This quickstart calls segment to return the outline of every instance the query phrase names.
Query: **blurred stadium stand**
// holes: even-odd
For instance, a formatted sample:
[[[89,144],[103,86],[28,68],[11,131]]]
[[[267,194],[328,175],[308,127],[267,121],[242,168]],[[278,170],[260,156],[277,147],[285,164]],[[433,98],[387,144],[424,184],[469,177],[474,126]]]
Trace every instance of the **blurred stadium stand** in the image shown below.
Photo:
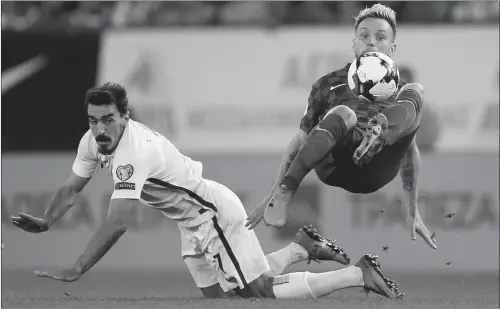
[[[94,84],[99,51],[100,36],[104,30],[145,28],[158,29],[193,27],[198,28],[233,27],[260,28],[333,26],[352,25],[354,16],[362,9],[377,2],[338,1],[332,2],[300,1],[142,1],[133,2],[120,1],[2,1],[2,26],[3,40],[8,47],[2,48],[3,69],[15,65],[19,58],[33,56],[43,52],[56,62],[50,64],[48,71],[21,87],[2,94],[3,104],[2,145],[3,151],[58,150],[71,150],[86,127],[85,119],[81,119],[80,110],[67,108],[67,101],[79,101],[82,92]],[[387,1],[381,3],[389,5],[397,12],[398,25],[441,24],[463,25],[498,24],[499,12],[499,3],[495,1],[483,2],[442,1],[438,2],[415,2]],[[72,86],[65,86],[49,107],[31,106],[31,124],[41,129],[35,136],[30,128],[16,128],[13,122],[15,118],[8,116],[18,112],[18,104],[11,104],[11,100],[30,102],[28,96],[43,95],[44,91],[64,82],[69,73],[73,76]],[[434,149],[433,145],[438,136],[438,127],[426,127],[420,138],[423,151]],[[67,111],[68,117],[59,124],[47,124],[44,116],[62,109]],[[58,126],[64,126],[66,138],[62,141],[47,141]],[[429,110],[424,117],[432,122],[439,118]],[[73,71],[79,71],[78,76],[74,76]],[[46,38],[35,38],[41,35]]]
[[[336,25],[351,24],[355,15],[363,8],[378,2],[337,1],[333,2],[299,1],[202,1],[149,1],[139,2],[117,1],[84,1],[80,2],[68,1],[56,1],[40,2],[30,1],[22,2],[2,1],[2,30],[26,31],[33,30],[41,31],[53,29],[70,31],[79,30],[97,30],[112,27],[117,28],[128,27],[209,26],[275,26],[298,25]],[[390,5],[397,13],[399,24],[414,23],[432,24],[447,23],[455,24],[466,23],[498,23],[499,13],[499,5],[497,1],[464,2],[460,1],[428,1],[420,2],[385,1],[380,3]]]

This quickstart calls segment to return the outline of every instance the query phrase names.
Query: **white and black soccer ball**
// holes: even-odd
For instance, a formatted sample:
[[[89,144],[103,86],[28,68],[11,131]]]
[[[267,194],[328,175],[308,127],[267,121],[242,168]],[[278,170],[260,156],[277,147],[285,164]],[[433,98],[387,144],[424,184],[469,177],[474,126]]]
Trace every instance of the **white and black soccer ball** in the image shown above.
[[[397,67],[393,60],[388,56],[384,54],[376,52],[367,52],[354,60],[351,65],[348,72],[348,85],[354,95],[359,98],[363,98],[373,102],[384,102],[397,93],[399,82],[399,72]]]

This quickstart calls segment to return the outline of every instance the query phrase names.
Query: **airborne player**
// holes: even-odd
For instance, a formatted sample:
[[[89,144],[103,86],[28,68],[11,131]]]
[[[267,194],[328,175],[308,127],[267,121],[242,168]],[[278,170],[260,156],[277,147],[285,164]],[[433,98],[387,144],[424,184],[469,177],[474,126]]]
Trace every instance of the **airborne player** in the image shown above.
[[[277,227],[283,226],[286,222],[286,210],[304,177],[314,169],[319,179],[327,185],[342,188],[350,192],[367,194],[377,191],[391,181],[401,172],[409,219],[412,225],[411,236],[415,241],[417,232],[433,249],[437,248],[435,240],[421,219],[418,209],[418,175],[420,163],[420,156],[415,140],[422,113],[424,90],[420,84],[400,82],[400,87],[395,98],[386,102],[376,103],[359,99],[349,90],[347,78],[350,63],[344,67],[320,78],[312,86],[306,111],[300,123],[300,129],[289,144],[283,157],[276,180],[266,198],[254,210],[248,218],[247,225],[251,230],[264,218],[265,224]],[[357,17],[354,26],[355,34],[352,47],[356,58],[367,52],[378,52],[390,57],[396,52],[396,13],[389,7],[380,4],[376,4],[361,11]]]

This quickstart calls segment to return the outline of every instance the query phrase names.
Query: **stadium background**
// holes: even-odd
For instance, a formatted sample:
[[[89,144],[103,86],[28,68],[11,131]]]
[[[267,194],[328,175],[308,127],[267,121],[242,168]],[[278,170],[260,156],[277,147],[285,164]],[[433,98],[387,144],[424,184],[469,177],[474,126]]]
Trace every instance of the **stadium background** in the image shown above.
[[[88,127],[82,104],[87,88],[109,80],[123,83],[128,89],[133,117],[163,133],[186,154],[204,163],[205,177],[223,183],[239,195],[248,211],[264,197],[273,180],[284,148],[298,126],[311,85],[316,79],[351,60],[352,18],[360,9],[376,2],[202,2],[151,2],[139,3],[117,2],[10,2],[2,1],[2,239],[6,249],[2,250],[2,270],[58,269],[69,266],[79,255],[106,213],[112,182],[108,174],[100,173],[91,181],[74,208],[46,234],[29,234],[13,227],[7,216],[20,211],[41,215],[58,187],[69,173],[79,140]],[[255,229],[266,253],[286,245],[301,224],[313,223],[326,236],[333,237],[355,257],[367,252],[378,254],[385,269],[409,272],[432,272],[454,274],[483,272],[498,274],[498,172],[499,140],[498,2],[447,2],[388,2],[398,13],[398,49],[395,58],[406,78],[422,83],[426,90],[426,113],[417,138],[422,154],[420,177],[420,207],[424,220],[437,237],[439,249],[432,252],[421,240],[412,243],[405,221],[405,210],[399,203],[401,194],[399,177],[379,192],[367,196],[350,194],[322,185],[313,174],[308,176],[289,213],[289,225],[281,230],[272,230],[262,225]],[[185,269],[180,254],[180,240],[177,228],[155,211],[143,207],[136,210],[133,226],[87,277],[97,275],[97,271],[120,269],[152,271]],[[339,268],[327,263],[307,265],[303,263],[292,269],[316,271]],[[450,212],[457,213],[451,220],[444,217]],[[384,245],[389,245],[389,252],[381,251]]]

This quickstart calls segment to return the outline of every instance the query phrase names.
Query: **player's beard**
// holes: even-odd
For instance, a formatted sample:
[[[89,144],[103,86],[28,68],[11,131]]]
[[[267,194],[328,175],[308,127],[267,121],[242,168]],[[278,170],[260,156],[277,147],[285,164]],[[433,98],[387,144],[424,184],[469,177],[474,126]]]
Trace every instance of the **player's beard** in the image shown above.
[[[115,147],[114,146],[113,140],[110,136],[100,135],[96,137],[96,141],[99,153],[107,155],[111,154]]]
[[[107,144],[98,144],[98,147],[99,153],[103,154],[108,155],[112,153],[116,147],[117,146],[112,146],[112,143],[110,142]]]
[[[111,138],[107,136],[98,136],[96,139],[97,144],[99,153],[106,155],[109,155],[113,153],[117,147],[123,135],[125,126],[123,126],[119,135],[117,138],[116,142]],[[100,144],[99,141],[103,141],[108,142],[104,144]]]

